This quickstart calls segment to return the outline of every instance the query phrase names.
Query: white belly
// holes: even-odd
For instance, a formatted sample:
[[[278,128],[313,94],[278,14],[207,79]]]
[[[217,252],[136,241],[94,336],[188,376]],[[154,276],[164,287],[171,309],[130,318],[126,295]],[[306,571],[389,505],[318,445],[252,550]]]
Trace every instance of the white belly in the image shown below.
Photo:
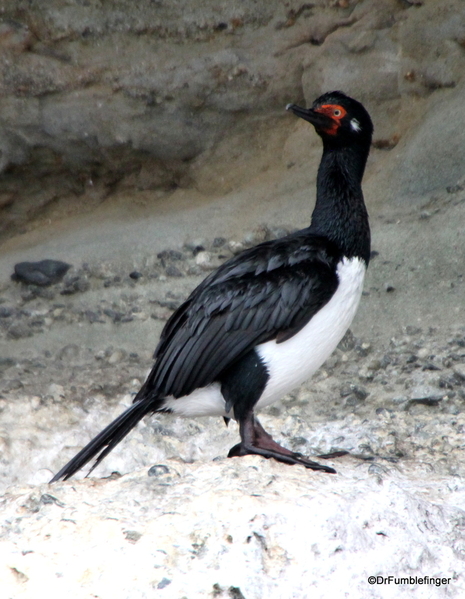
[[[366,271],[365,263],[357,258],[344,260],[339,264],[337,271],[339,282],[338,288],[330,300],[310,321],[302,330],[285,342],[278,344],[273,340],[257,346],[257,352],[268,368],[269,378],[267,385],[256,407],[261,408],[274,402],[300,385],[314,374],[335,349],[350,325],[355,315],[362,294],[364,276]]]
[[[285,342],[278,344],[273,340],[257,346],[256,350],[268,369],[269,377],[266,387],[256,407],[262,408],[274,402],[297,387],[314,374],[334,350],[352,322],[360,300],[366,268],[365,263],[357,258],[343,260],[339,265],[337,270],[339,285],[331,300],[317,313],[303,329]],[[225,402],[218,382],[206,387],[197,389],[190,395],[176,399],[167,397],[163,406],[170,409],[175,413],[184,416],[204,416],[208,415],[233,416],[225,413]]]

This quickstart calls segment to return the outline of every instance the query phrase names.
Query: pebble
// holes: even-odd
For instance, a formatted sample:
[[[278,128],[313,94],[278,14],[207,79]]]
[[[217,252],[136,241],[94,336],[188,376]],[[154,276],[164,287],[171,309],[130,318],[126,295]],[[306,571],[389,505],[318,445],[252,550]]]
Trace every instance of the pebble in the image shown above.
[[[157,257],[161,262],[164,267],[168,261],[177,261],[185,259],[185,255],[180,251],[171,249],[172,250],[164,250],[158,253]]]
[[[16,364],[16,359],[4,357],[0,357],[0,372],[2,373]]]
[[[70,264],[56,260],[47,259],[36,262],[25,262],[17,263],[14,267],[14,273],[12,276],[13,280],[40,286],[47,286],[61,281],[71,266]]]
[[[169,473],[170,471],[168,466],[161,464],[156,464],[158,465],[153,465],[148,471],[148,473],[147,473],[149,477],[158,477]]]
[[[201,269],[210,270],[212,267],[212,257],[210,253],[206,251],[200,251],[195,257],[195,264],[203,268]]]
[[[80,353],[80,347],[76,344],[68,344],[62,348],[58,351],[56,356],[58,360],[63,361],[74,361],[79,357]]]
[[[71,277],[65,277],[64,282],[64,288],[60,292],[61,295],[71,295],[77,293],[82,293],[90,289],[90,283],[87,278],[81,276],[75,275]]]
[[[105,308],[103,311],[103,315],[104,314],[110,318],[111,318],[114,323],[119,322],[121,321],[124,315],[123,313],[109,308]]]
[[[16,322],[10,326],[7,330],[7,337],[10,339],[19,339],[33,336],[33,332],[30,327],[26,323],[20,322]]]
[[[346,384],[341,386],[340,393],[340,397],[345,397],[350,395],[354,395],[357,399],[362,400],[366,399],[370,394],[365,388],[352,384]]]
[[[14,308],[9,307],[5,306],[0,306],[0,318],[8,318],[14,315],[15,311]]]
[[[418,358],[423,359],[430,355],[430,349],[426,347],[425,347],[418,349],[417,354]]]
[[[182,277],[184,276],[180,269],[173,265],[168,265],[165,270],[165,274],[169,277]]]
[[[29,401],[32,409],[35,410],[39,409],[41,404],[41,398],[38,396],[32,396]]]
[[[267,226],[263,224],[263,226],[258,227],[252,231],[247,232],[244,236],[242,243],[246,246],[250,246],[255,245],[262,242],[266,240],[270,237],[270,232]]]
[[[55,401],[61,401],[65,396],[65,390],[64,386],[54,383],[52,383],[49,387],[48,392],[49,396],[50,394],[54,400]]]
[[[127,354],[124,350],[119,349],[117,350],[116,350],[109,356],[108,361],[109,364],[116,364],[124,360]]]
[[[150,315],[151,318],[155,320],[161,320],[165,321],[168,320],[172,313],[172,312],[169,308],[161,306],[155,306],[152,311]]]
[[[458,364],[454,366],[453,371],[455,375],[457,375],[461,381],[465,381],[465,364]]]
[[[227,244],[229,249],[233,254],[237,254],[244,250],[246,246],[242,243],[237,241],[231,241]]]
[[[184,249],[191,252],[192,252],[194,256],[199,251],[203,251],[208,244],[207,240],[203,238],[199,238],[188,241],[185,242],[183,248]]]

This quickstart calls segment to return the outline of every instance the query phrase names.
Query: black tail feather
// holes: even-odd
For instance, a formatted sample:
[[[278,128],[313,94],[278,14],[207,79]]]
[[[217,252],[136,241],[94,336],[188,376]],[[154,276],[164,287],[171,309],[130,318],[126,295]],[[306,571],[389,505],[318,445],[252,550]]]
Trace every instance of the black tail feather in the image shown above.
[[[98,457],[87,475],[88,476],[93,470],[104,458],[136,425],[146,414],[156,411],[154,404],[153,398],[147,398],[133,404],[94,438],[55,475],[49,483],[52,483],[62,479],[66,480],[79,470],[93,458]]]

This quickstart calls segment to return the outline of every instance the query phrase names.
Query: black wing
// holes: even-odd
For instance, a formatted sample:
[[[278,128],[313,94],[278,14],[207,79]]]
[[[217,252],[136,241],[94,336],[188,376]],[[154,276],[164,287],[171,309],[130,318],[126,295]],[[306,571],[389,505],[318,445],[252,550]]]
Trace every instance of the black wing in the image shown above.
[[[149,395],[163,397],[170,395],[180,397],[217,380],[224,370],[258,344],[273,339],[279,343],[291,337],[307,324],[312,317],[332,296],[338,285],[336,265],[341,253],[327,239],[304,230],[281,239],[263,243],[232,258],[211,274],[195,289],[185,303],[171,316],[164,329],[154,355],[156,362],[147,380],[136,397],[135,402]]]

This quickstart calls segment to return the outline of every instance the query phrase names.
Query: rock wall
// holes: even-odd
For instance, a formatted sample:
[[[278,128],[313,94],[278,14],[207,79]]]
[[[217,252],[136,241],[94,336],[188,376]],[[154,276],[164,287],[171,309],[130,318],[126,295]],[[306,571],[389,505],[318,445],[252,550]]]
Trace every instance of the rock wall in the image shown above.
[[[367,103],[376,121],[375,146],[390,149],[409,134],[413,135],[410,162],[422,164],[428,132],[415,129],[430,109],[428,99],[442,91],[460,87],[465,69],[465,8],[461,0],[416,2],[391,0],[321,0],[311,3],[274,0],[264,3],[208,0],[197,4],[189,1],[93,2],[31,2],[7,0],[3,3],[0,24],[0,183],[0,205],[4,235],[62,198],[83,209],[101,202],[121,184],[133,189],[171,189],[178,186],[202,186],[202,170],[195,163],[229,161],[242,151],[241,131],[253,136],[267,120],[267,130],[278,128],[286,102],[310,102],[323,91],[339,88]],[[462,92],[445,112],[438,108],[438,126],[447,121],[446,133],[454,133],[455,142],[441,165],[442,176],[432,174],[428,164],[423,172],[421,193],[456,175],[458,168],[448,158],[461,145],[464,127],[456,127]],[[418,192],[408,177],[403,185],[412,196]],[[228,150],[215,153],[219,142],[228,139]],[[271,135],[265,143],[274,144]]]

